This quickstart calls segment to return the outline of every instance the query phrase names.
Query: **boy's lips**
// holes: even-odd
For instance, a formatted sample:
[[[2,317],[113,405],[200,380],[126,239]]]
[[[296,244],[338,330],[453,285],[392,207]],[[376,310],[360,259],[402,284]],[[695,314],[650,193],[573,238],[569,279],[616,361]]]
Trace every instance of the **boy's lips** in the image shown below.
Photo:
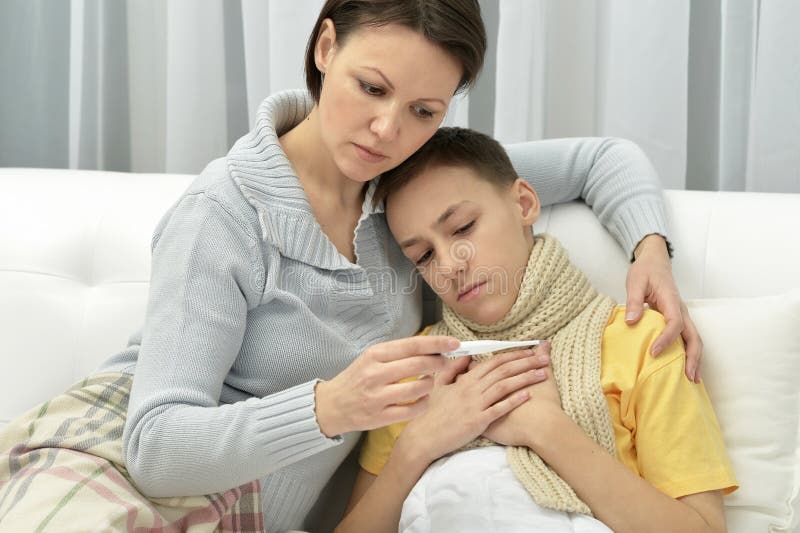
[[[460,290],[458,294],[457,301],[462,302],[469,301],[477,296],[481,289],[487,282],[485,280],[480,282],[466,286],[464,289]]]

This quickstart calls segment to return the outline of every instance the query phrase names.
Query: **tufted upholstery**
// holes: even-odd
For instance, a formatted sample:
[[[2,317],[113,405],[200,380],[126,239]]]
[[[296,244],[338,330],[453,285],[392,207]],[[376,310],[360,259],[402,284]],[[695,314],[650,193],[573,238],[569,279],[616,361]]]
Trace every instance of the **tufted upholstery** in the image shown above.
[[[672,242],[676,250],[673,262],[673,273],[684,299],[701,298],[744,297],[780,294],[800,286],[800,194],[720,192],[666,190],[664,194]],[[546,231],[556,235],[569,251],[571,259],[587,274],[598,289],[624,302],[624,284],[628,265],[625,257],[611,236],[603,230],[589,209],[582,203],[574,202],[546,209],[534,229],[538,232]]]
[[[64,170],[0,169],[0,365],[0,427],[18,414],[82,377],[108,356],[125,346],[127,338],[140,324],[144,315],[148,287],[151,233],[160,218],[191,180],[192,176],[136,174]]]
[[[0,169],[0,382],[0,427],[31,406],[62,390],[95,368],[99,362],[126,345],[126,339],[142,324],[147,298],[151,233],[159,219],[191,181],[192,176],[39,169]],[[685,299],[779,294],[800,286],[800,195],[665,191],[676,256],[672,267]],[[551,231],[568,249],[572,258],[601,290],[624,302],[624,283],[628,264],[626,257],[584,204],[572,203],[545,209],[535,231]]]

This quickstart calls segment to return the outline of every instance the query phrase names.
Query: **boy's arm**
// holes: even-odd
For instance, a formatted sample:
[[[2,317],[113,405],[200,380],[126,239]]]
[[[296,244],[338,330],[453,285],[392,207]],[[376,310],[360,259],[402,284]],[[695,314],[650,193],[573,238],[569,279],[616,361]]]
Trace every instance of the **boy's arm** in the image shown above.
[[[530,400],[490,427],[484,435],[503,444],[529,446],[561,477],[590,508],[595,516],[617,532],[725,531],[721,490],[732,491],[737,485],[711,405],[703,385],[690,382],[683,374],[684,353],[680,340],[670,345],[659,359],[651,359],[646,352],[664,327],[663,317],[652,311],[632,330],[622,320],[624,309],[618,309],[605,330],[602,343],[603,372],[611,372],[604,386],[615,392],[621,403],[611,411],[618,439],[622,430],[630,432],[636,452],[633,459],[638,474],[595,442],[563,411],[555,380],[550,379],[529,388]]]
[[[350,512],[367,492],[377,478],[377,476],[361,467],[357,475],[349,501],[345,510],[345,515],[349,514]]]
[[[570,485],[576,493],[592,510],[593,514],[617,533],[680,532],[726,532],[721,490],[708,491],[674,499],[661,492],[609,454],[584,433],[582,429],[561,410],[554,408],[540,409],[534,432],[528,435],[529,446]]]
[[[399,441],[378,477],[361,468],[358,474],[344,518],[336,528],[334,533],[359,532],[367,531],[374,532],[396,532],[397,530],[404,501],[429,464],[428,460],[420,459],[419,455],[409,457],[407,448]]]

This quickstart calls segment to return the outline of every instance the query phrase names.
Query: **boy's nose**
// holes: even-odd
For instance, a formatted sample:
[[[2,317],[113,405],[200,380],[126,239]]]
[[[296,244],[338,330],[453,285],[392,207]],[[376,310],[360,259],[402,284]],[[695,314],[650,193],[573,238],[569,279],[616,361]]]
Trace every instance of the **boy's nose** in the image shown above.
[[[447,259],[444,261],[440,261],[439,266],[439,274],[448,278],[454,279],[464,275],[468,262],[465,257],[454,254],[447,254]]]

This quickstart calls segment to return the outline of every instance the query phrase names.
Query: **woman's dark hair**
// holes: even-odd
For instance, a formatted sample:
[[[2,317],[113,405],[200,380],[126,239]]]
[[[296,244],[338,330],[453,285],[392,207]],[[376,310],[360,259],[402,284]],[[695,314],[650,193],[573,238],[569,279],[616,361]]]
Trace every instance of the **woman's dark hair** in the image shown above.
[[[386,200],[388,196],[412,181],[429,167],[446,166],[461,167],[473,170],[478,178],[488,182],[501,189],[514,183],[518,176],[504,148],[493,138],[474,130],[456,127],[442,127],[419,149],[399,165],[381,174],[373,196],[374,205]]]
[[[331,19],[335,27],[337,45],[342,46],[350,35],[364,26],[378,27],[390,24],[400,24],[418,32],[453,56],[462,66],[463,74],[456,92],[472,86],[482,67],[487,44],[485,29],[477,0],[327,0],[320,13],[307,44],[305,66],[306,84],[315,101],[319,101],[322,78],[314,60],[314,51],[324,19]]]

